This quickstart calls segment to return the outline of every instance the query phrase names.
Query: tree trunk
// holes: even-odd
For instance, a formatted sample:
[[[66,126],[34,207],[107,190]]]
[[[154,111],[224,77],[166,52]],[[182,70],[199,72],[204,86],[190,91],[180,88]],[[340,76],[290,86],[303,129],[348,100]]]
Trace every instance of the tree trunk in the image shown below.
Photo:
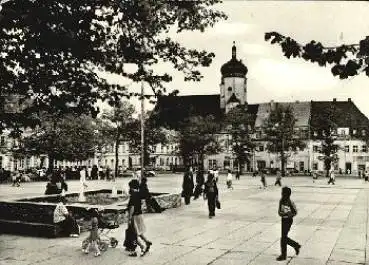
[[[48,172],[52,172],[54,167],[54,161],[55,159],[52,155],[48,155]]]
[[[199,154],[198,159],[198,167],[201,171],[202,173],[204,170],[204,156],[203,154]]]
[[[115,146],[115,170],[113,180],[114,182],[115,180],[118,176],[118,172],[119,156],[119,151],[120,135],[119,129],[118,127],[117,132]]]
[[[285,177],[285,162],[284,151],[282,151],[281,154],[281,176],[284,177]]]

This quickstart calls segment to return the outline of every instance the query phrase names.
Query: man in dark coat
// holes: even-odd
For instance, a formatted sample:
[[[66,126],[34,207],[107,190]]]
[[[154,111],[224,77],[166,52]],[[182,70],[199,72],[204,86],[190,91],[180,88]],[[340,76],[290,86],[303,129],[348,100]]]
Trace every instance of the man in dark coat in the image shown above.
[[[192,168],[190,166],[187,171],[185,173],[183,179],[182,190],[183,188],[182,195],[185,199],[185,203],[186,205],[190,204],[190,199],[193,194],[194,184]]]
[[[196,185],[194,193],[194,199],[197,199],[201,194],[203,190],[202,187],[203,186],[205,181],[204,177],[204,173],[202,169],[199,168],[197,171],[196,176]]]

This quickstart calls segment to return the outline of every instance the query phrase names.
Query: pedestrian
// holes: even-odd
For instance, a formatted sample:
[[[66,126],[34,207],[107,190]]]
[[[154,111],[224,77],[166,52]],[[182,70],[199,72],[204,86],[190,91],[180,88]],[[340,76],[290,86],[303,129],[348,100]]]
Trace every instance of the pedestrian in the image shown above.
[[[216,167],[214,167],[213,171],[214,179],[218,184],[219,176],[219,169]]]
[[[91,247],[94,249],[94,256],[97,257],[101,255],[98,244],[100,240],[100,239],[98,231],[98,225],[99,221],[98,218],[99,214],[97,210],[92,208],[89,212],[91,219],[91,227],[89,236],[86,241],[85,239],[86,244],[83,244],[82,251],[86,254],[88,254]]]
[[[335,185],[335,176],[333,167],[331,167],[331,169],[329,171],[329,177],[328,186],[331,182],[333,184],[331,185]]]
[[[292,246],[295,250],[297,256],[300,251],[301,245],[288,237],[288,234],[293,223],[293,217],[297,215],[297,209],[294,203],[290,198],[291,194],[291,189],[288,187],[282,187],[282,196],[279,202],[278,214],[281,218],[281,237],[280,241],[281,255],[277,257],[277,261],[286,260],[287,256],[287,245]]]
[[[264,170],[260,170],[259,172],[260,172],[261,181],[262,185],[262,189],[263,188],[265,189],[267,186],[266,179],[265,175]]]
[[[164,209],[162,208],[151,194],[148,188],[147,182],[147,178],[145,177],[144,176],[141,180],[139,190],[140,191],[141,199],[144,199],[146,204],[147,211],[150,213],[154,212],[159,213],[160,213],[166,209]]]
[[[128,204],[129,213],[128,220],[128,226],[133,225],[138,238],[137,239],[137,243],[141,249],[141,256],[144,256],[150,249],[152,242],[147,239],[144,234],[146,232],[146,228],[144,222],[142,212],[141,198],[139,190],[139,181],[136,179],[132,179],[129,183],[129,189],[130,196]],[[140,239],[145,242],[145,246],[141,243]]]
[[[76,221],[68,210],[65,205],[66,201],[65,197],[63,196],[59,196],[58,199],[58,204],[57,204],[53,214],[53,220],[55,224],[59,225],[62,231],[60,232],[63,234],[72,237],[78,237],[80,233],[80,229]]]
[[[208,203],[209,219],[213,218],[215,215],[216,204],[219,203],[218,197],[219,195],[216,180],[215,182],[214,175],[211,173],[209,173],[207,179],[207,180],[205,183],[204,196],[204,200],[206,200],[207,198]]]
[[[364,178],[365,182],[367,182],[369,177],[369,173],[368,169],[365,169],[364,174]]]
[[[314,170],[312,172],[313,179],[313,183],[315,183],[315,180],[319,179],[318,178],[318,172]]]
[[[236,180],[240,180],[240,172],[238,169],[236,172],[236,177],[235,175],[236,179]]]
[[[16,171],[11,173],[12,177],[13,184],[11,185],[14,186],[20,187],[21,179],[21,175],[19,171]]]
[[[199,168],[196,173],[196,185],[194,193],[194,199],[196,199],[202,194],[203,190],[203,186],[205,181],[204,177],[204,173],[203,169]]]
[[[227,178],[226,180],[226,184],[228,189],[232,189],[233,190],[232,182],[233,178],[233,176],[231,170],[228,170]]]
[[[185,203],[186,205],[190,204],[190,200],[192,195],[193,195],[194,183],[193,178],[192,167],[189,167],[186,171],[183,178],[182,189],[182,197],[184,197]]]
[[[282,186],[281,182],[282,176],[281,178],[281,174],[279,170],[277,170],[276,173],[277,175],[276,176],[275,187],[277,185]]]

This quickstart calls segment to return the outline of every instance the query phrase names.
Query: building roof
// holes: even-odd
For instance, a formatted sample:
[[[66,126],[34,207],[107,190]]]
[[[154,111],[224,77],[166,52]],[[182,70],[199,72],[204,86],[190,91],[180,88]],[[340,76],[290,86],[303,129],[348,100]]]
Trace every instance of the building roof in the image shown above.
[[[247,113],[251,114],[254,120],[254,127],[261,127],[269,116],[272,108],[276,105],[281,105],[285,107],[289,104],[293,108],[296,120],[296,126],[301,127],[309,127],[309,125],[317,126],[317,118],[323,109],[329,108],[335,105],[334,114],[338,127],[347,127],[359,129],[369,128],[369,120],[357,107],[351,100],[346,101],[327,101],[287,102],[272,102],[256,104],[249,104],[247,107]],[[224,112],[220,107],[220,95],[194,95],[192,96],[162,96],[158,101],[154,111],[156,119],[161,125],[168,126],[172,128],[177,128],[178,124],[187,117],[200,115],[201,116],[212,115],[218,120],[222,119]]]
[[[259,104],[259,109],[255,123],[255,127],[261,127],[265,122],[268,118],[273,108],[278,105],[284,107],[291,106],[293,109],[294,114],[296,121],[295,126],[300,127],[307,127],[309,126],[309,122],[311,111],[311,106],[310,102],[274,102],[272,101],[268,103],[263,103]]]
[[[236,52],[236,48],[235,43],[233,43],[232,52],[232,57],[229,61],[222,65],[221,69],[222,77],[245,77],[248,71],[247,67],[243,64],[241,60],[237,60]]]

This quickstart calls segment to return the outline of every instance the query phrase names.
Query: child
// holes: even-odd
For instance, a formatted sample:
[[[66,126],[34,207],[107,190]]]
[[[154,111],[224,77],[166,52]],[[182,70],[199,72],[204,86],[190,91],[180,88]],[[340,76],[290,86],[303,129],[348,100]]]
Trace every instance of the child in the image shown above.
[[[82,251],[86,254],[88,254],[91,246],[94,248],[95,253],[95,257],[97,257],[101,255],[98,242],[99,244],[100,238],[98,232],[98,224],[99,222],[98,217],[99,215],[97,210],[96,209],[92,209],[88,212],[90,212],[92,218],[91,221],[91,228],[89,237],[82,243]]]
[[[226,181],[227,187],[228,189],[232,189],[233,191],[232,180],[233,176],[232,175],[231,170],[228,170],[227,180]]]
[[[290,198],[291,193],[291,189],[288,187],[282,187],[282,197],[279,202],[278,214],[281,216],[281,221],[282,225],[281,234],[280,244],[281,248],[281,255],[276,260],[279,261],[286,260],[287,254],[287,245],[292,246],[295,250],[297,256],[300,251],[301,245],[288,237],[288,233],[290,229],[293,222],[293,217],[297,215],[297,210],[295,205]]]
[[[277,185],[282,186],[281,183],[281,178],[282,180],[281,174],[277,169],[277,174],[275,183],[275,187]]]

